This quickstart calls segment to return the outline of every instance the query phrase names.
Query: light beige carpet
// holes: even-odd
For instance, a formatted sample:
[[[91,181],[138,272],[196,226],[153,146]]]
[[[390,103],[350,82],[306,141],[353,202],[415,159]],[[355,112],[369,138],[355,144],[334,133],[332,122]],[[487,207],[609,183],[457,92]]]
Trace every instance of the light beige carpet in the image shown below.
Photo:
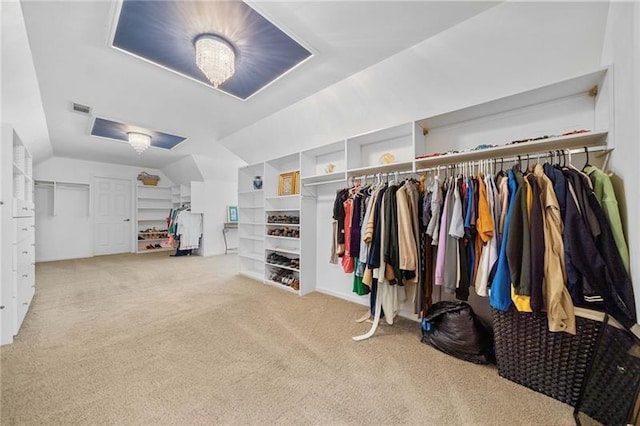
[[[401,320],[393,327],[385,326],[369,341],[355,343],[351,339],[369,326],[353,322],[365,311],[363,307],[317,293],[302,298],[236,275],[236,256],[169,258],[166,253],[143,255],[122,255],[37,264],[37,295],[15,344],[1,348],[1,424],[22,424],[409,424],[454,425],[573,424],[571,407],[498,377],[495,367],[478,366],[452,358],[420,343],[417,323]]]

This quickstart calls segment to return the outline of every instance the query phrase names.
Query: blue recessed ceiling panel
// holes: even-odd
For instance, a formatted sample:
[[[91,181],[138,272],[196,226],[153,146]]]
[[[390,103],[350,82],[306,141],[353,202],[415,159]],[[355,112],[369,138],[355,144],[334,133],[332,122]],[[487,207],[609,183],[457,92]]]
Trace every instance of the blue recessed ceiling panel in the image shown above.
[[[200,34],[216,34],[228,40],[234,47],[236,54],[235,74],[218,88],[233,96],[245,100],[291,69],[312,56],[310,52],[245,3],[240,1],[185,1],[181,0],[151,1],[123,0],[113,40],[114,47],[159,65],[213,87],[195,63],[194,39]]]
[[[153,130],[100,118],[96,118],[91,129],[91,135],[128,142],[128,132],[139,132],[151,136],[151,146],[169,150],[184,141],[186,138]]]

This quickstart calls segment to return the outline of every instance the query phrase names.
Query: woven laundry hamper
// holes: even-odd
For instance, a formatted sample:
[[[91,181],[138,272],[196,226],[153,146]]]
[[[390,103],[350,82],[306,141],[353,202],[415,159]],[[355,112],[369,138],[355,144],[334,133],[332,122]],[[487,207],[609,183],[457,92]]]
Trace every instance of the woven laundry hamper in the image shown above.
[[[579,425],[585,419],[584,415],[605,425],[639,424],[640,401],[638,397],[640,390],[640,334],[637,330],[627,331],[614,320],[609,317],[605,320],[599,340],[596,347],[582,393],[574,412],[574,417]]]
[[[576,335],[560,332],[549,332],[546,314],[519,313],[512,306],[508,313],[492,309],[496,358],[499,375],[505,378],[575,407],[578,401],[596,345],[599,333],[603,325],[604,314],[576,308]],[[584,311],[584,316],[578,313]]]

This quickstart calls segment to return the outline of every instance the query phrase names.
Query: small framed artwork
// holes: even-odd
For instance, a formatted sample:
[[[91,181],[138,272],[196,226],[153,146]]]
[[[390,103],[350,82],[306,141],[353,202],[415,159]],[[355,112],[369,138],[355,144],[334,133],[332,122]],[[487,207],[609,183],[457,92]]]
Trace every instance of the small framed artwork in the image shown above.
[[[238,207],[236,206],[228,206],[227,211],[227,221],[233,223],[238,222]]]
[[[295,171],[294,174],[294,194],[299,194],[300,192],[300,171]]]
[[[291,195],[295,194],[296,187],[295,176],[296,178],[295,172],[289,172],[280,174],[279,178],[278,191],[278,195],[281,196]]]

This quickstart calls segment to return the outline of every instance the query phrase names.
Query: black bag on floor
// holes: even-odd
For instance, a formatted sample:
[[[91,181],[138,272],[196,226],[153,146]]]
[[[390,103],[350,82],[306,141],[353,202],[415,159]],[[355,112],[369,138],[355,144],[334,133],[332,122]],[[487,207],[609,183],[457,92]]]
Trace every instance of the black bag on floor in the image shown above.
[[[422,321],[422,342],[432,346],[440,351],[458,358],[478,364],[484,364],[495,363],[495,359],[492,334],[490,330],[478,319],[471,308],[467,303],[459,301],[443,301],[433,304]]]

